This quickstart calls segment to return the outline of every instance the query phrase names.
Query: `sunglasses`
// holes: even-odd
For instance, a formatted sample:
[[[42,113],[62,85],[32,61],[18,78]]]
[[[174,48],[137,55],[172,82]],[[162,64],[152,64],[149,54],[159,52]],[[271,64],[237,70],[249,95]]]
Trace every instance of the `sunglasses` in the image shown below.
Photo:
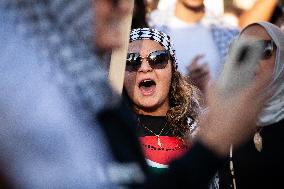
[[[138,53],[129,53],[127,54],[126,65],[126,71],[132,72],[137,71],[138,71],[141,66],[143,59],[146,59],[152,69],[164,69],[167,65],[170,58],[170,53],[166,50],[156,50],[158,51],[151,52],[147,57],[143,57]]]
[[[251,46],[253,48],[258,48],[260,47],[262,49],[261,54],[261,60],[266,60],[270,58],[273,54],[273,52],[276,48],[276,46],[274,42],[272,41],[274,40],[259,40],[257,41],[249,42],[249,46]],[[234,41],[232,44],[232,45],[236,42],[238,41]]]

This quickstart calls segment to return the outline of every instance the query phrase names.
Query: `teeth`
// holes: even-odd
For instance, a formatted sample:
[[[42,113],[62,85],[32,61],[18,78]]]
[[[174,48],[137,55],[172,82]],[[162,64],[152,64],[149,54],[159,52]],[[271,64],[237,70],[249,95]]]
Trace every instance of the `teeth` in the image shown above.
[[[154,81],[150,79],[144,79],[146,80],[142,80],[139,84],[139,87],[143,86],[146,87],[150,87],[151,85],[155,85],[155,81]]]
[[[144,83],[145,82],[149,82],[153,80],[148,79],[146,80],[141,81]]]

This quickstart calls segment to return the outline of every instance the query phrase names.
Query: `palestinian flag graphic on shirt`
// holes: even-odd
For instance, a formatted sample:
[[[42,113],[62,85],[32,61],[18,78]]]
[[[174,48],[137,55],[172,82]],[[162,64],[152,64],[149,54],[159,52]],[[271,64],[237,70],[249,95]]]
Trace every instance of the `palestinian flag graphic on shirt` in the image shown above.
[[[140,141],[145,154],[148,165],[151,167],[154,172],[161,172],[166,168],[167,168],[169,163],[173,160],[180,157],[181,156],[189,149],[189,146],[185,144],[183,140],[177,137],[171,136],[160,136],[159,139],[160,137],[161,148],[158,144],[158,138],[157,136],[142,136],[144,137],[140,137]]]

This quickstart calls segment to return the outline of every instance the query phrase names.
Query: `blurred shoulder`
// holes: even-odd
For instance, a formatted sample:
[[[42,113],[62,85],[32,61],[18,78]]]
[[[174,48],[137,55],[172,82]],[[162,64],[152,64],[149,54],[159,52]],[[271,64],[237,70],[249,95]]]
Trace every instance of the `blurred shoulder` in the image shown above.
[[[224,32],[235,34],[238,34],[240,32],[240,28],[234,24],[227,21],[225,17],[222,15],[216,15],[208,13],[207,13],[203,19],[202,21],[204,24],[212,29],[218,30]]]

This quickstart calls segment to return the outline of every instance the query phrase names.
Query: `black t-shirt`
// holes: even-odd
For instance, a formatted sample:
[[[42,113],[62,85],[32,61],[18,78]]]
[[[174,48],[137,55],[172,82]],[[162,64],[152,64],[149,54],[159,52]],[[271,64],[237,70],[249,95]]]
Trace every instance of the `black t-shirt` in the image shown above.
[[[166,117],[164,116],[159,116],[141,115],[137,115],[137,124],[138,122],[136,129],[139,137],[148,136],[155,136],[155,134],[158,135],[160,134],[160,136],[174,136],[171,131],[170,126],[166,124]]]
[[[187,143],[183,138],[179,136],[175,136],[171,131],[171,127],[167,124],[165,116],[137,115],[137,131],[142,149],[143,149],[144,154],[151,171],[155,173],[159,173],[163,172],[167,168],[169,163],[185,154],[189,149],[191,145]]]

